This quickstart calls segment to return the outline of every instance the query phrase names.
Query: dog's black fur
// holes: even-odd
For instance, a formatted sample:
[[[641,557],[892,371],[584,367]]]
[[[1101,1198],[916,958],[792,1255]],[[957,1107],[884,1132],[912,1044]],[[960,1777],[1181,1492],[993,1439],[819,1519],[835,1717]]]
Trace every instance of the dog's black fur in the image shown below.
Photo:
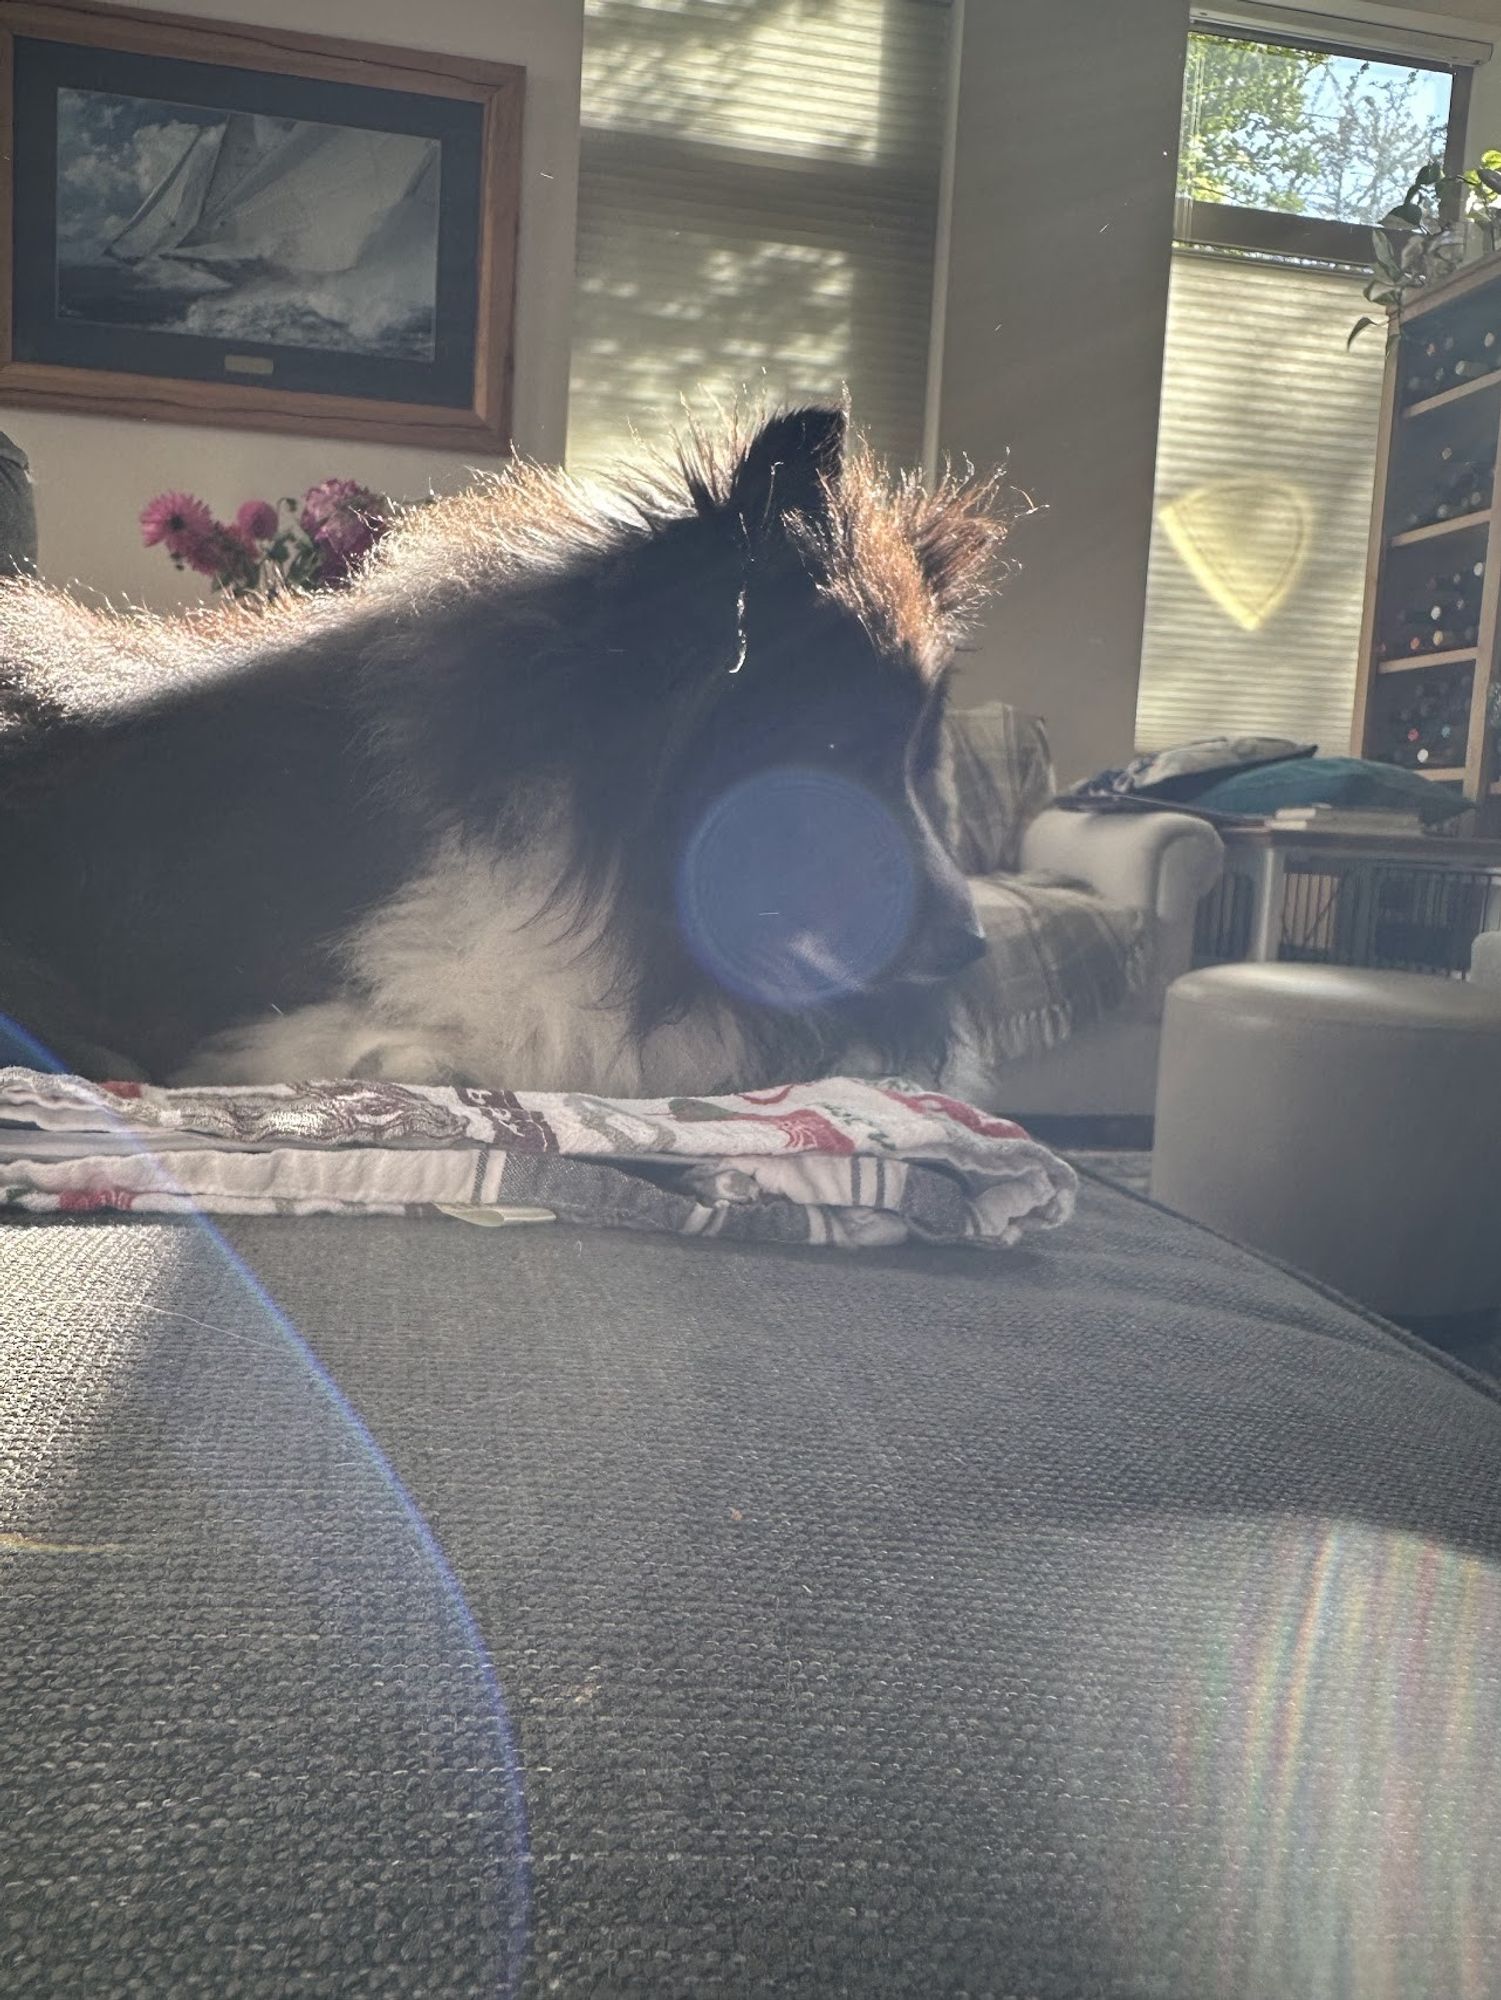
[[[992,489],[886,481],[863,451],[848,455],[840,411],[790,412],[726,447],[695,439],[674,478],[639,479],[597,504],[561,476],[524,468],[459,499],[412,511],[349,592],[167,620],[92,611],[30,583],[0,593],[0,1009],[69,1066],[168,1077],[223,1029],[348,992],[340,945],[420,871],[444,839],[525,860],[544,823],[561,832],[554,909],[610,959],[606,990],[621,1033],[638,1037],[704,1007],[732,1019],[750,1075],[682,1078],[683,1089],[787,1079],[825,1071],[858,1042],[898,1067],[936,1060],[944,1037],[938,986],[977,949],[972,906],[935,830],[933,791],[946,674],[959,624],[976,599],[1006,520]],[[922,890],[905,948],[876,986],[814,1017],[729,999],[679,937],[673,883],[684,840],[711,801],[744,774],[787,764],[831,765],[881,798],[909,836]],[[502,1038],[485,1081],[521,1087]]]

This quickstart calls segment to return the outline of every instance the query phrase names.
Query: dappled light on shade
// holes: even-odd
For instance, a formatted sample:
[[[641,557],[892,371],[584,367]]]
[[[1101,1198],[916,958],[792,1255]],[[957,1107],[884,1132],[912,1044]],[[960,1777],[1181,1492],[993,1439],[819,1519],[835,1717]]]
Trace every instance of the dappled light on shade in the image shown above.
[[[602,470],[630,443],[633,430],[656,441],[665,429],[685,423],[685,397],[700,418],[750,395],[790,401],[839,401],[854,333],[852,260],[840,250],[820,244],[746,237],[728,244],[693,226],[686,212],[669,242],[645,219],[621,219],[612,229],[608,257],[580,273],[577,304],[580,338],[593,360],[593,390],[573,416],[569,463],[585,472]]]
[[[882,104],[891,83],[884,66],[912,53],[903,44],[923,35],[925,23],[903,20],[915,10],[880,0],[788,0],[674,0],[590,0],[583,83],[591,122],[615,130],[632,130],[789,157],[873,160],[882,146]],[[805,42],[810,34],[820,34],[857,61],[803,65],[792,84],[787,68],[789,42]]]
[[[741,399],[772,404],[839,399],[849,389],[856,421],[886,457],[909,464],[921,455],[951,10],[902,0],[590,0],[585,20],[577,269],[568,448],[570,466],[591,472],[630,446],[633,432],[656,441],[669,426]]]

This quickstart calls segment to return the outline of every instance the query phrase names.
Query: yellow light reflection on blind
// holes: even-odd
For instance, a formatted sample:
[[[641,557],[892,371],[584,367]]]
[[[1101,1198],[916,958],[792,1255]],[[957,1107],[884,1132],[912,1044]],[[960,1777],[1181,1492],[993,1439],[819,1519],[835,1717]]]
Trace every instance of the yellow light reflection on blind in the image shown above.
[[[1177,554],[1208,595],[1244,631],[1257,631],[1282,606],[1296,585],[1304,567],[1314,523],[1314,509],[1302,489],[1288,481],[1261,477],[1224,479],[1208,483],[1158,507],[1158,518]]]
[[[1280,267],[1178,251],[1173,259],[1137,734],[1139,748],[1157,748],[1207,735],[1271,733],[1314,742],[1339,755],[1348,746],[1358,652],[1383,357],[1380,334],[1367,334],[1346,352],[1346,333],[1364,306],[1358,278],[1336,272]]]

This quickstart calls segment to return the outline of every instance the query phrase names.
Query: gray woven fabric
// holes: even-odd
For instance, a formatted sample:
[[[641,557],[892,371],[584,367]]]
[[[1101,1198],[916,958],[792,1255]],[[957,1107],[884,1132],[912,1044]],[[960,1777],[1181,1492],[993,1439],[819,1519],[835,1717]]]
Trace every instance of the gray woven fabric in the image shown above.
[[[1112,1191],[1090,1187],[1073,1231],[992,1260],[910,1249],[857,1259],[540,1228],[480,1232],[440,1221],[239,1220],[228,1230],[377,1439],[441,1544],[498,1668],[508,1727],[497,1722],[465,1619],[365,1439],[255,1292],[192,1224],[17,1224],[0,1233],[3,1591],[0,1595],[0,1989],[8,1995],[1008,1995],[1208,2000],[1501,1991],[1501,1740],[1495,1698],[1501,1643],[1501,1411],[1483,1386],[1258,1260]],[[526,1791],[524,1835],[507,1775],[508,1730]]]
[[[957,987],[964,1042],[990,1072],[1045,1050],[1107,1017],[1143,988],[1156,965],[1156,928],[1150,911],[1109,903],[1090,890],[1060,877],[1036,873],[971,879],[970,887],[989,950],[963,973]]]
[[[968,708],[950,708],[945,727],[944,793],[950,821],[950,843],[957,863],[966,874],[977,876],[1018,869],[1024,828],[1051,800],[1057,787],[1045,723],[1003,702],[993,701]]]
[[[947,713],[942,789],[949,846],[970,884],[989,950],[964,976],[959,995],[966,1045],[987,1070],[1035,1055],[1108,1016],[1144,986],[1154,966],[1155,934],[1150,912],[1111,905],[1084,885],[1041,874],[1018,874],[1025,827],[1053,799],[1056,781],[1043,721],[997,701]]]

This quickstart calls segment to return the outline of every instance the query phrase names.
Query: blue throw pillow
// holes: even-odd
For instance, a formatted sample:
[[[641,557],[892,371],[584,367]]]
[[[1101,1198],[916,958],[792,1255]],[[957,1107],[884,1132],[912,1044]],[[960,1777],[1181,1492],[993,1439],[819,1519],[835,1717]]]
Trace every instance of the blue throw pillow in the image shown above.
[[[1222,778],[1198,795],[1196,803],[1211,810],[1244,815],[1270,815],[1283,807],[1324,804],[1337,808],[1386,809],[1417,815],[1426,823],[1442,821],[1468,808],[1470,801],[1411,772],[1391,765],[1349,757],[1312,756],[1241,770]]]

